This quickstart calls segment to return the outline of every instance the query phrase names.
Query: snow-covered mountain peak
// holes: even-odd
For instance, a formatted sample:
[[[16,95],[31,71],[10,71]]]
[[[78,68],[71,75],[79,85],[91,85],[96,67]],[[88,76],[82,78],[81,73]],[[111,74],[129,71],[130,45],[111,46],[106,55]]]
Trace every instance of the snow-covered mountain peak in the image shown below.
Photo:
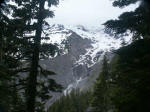
[[[69,26],[65,27],[64,25],[56,24],[55,24],[51,26],[48,32],[49,32],[50,41],[48,42],[55,43],[56,43],[62,47],[66,46],[62,43],[65,41],[67,41],[70,36],[74,33],[75,33],[81,37],[83,39],[87,39],[91,41],[91,47],[86,48],[86,53],[83,54],[79,56],[79,58],[75,63],[76,65],[85,64],[89,67],[93,66],[97,61],[101,59],[105,52],[109,52],[116,49],[120,48],[122,43],[122,39],[120,39],[114,38],[107,34],[105,32],[103,28],[104,27],[96,28],[89,28],[89,29],[82,25],[73,26]],[[131,38],[132,37],[127,36],[123,39],[127,42],[129,42]]]
[[[108,34],[105,33],[103,27],[90,29],[83,27],[85,26],[79,25],[75,27],[69,27],[70,29],[82,37],[82,38],[91,40],[91,44],[92,46],[91,48],[87,48],[86,51],[87,51],[86,54],[82,55],[80,55],[80,59],[76,62],[77,65],[82,64],[87,64],[88,67],[90,67],[94,65],[94,64],[98,62],[97,61],[101,59],[101,58],[105,53],[106,52],[112,52],[110,51],[115,50],[121,47],[122,41],[121,37],[120,39],[119,39],[112,37]],[[127,42],[129,42],[131,38],[132,37],[127,36],[123,38]]]
[[[66,37],[68,37],[73,33],[71,31],[67,29],[62,25],[58,24],[55,24],[51,26],[50,27],[46,32],[47,33],[49,38],[51,39],[45,42],[50,43],[56,44],[55,43],[61,46],[62,42],[68,38]]]
[[[101,66],[101,61],[103,57],[106,52],[110,52],[115,49],[117,49],[121,47],[122,39],[114,38],[104,32],[103,27],[97,28],[88,28],[84,26],[80,25],[76,26],[65,26],[58,24],[59,25],[55,24],[56,25],[51,25],[49,29],[46,32],[50,38],[51,39],[44,42],[52,43],[56,43],[61,50],[62,51],[60,55],[56,55],[56,57],[52,58],[49,60],[45,60],[41,61],[41,65],[47,69],[54,71],[59,75],[53,76],[54,80],[55,79],[67,89],[64,89],[64,94],[66,94],[70,92],[73,88],[87,88],[91,85],[92,85],[100,71],[99,67]],[[123,39],[127,42],[131,41],[129,36],[128,36]],[[47,103],[51,104],[50,102],[56,100],[55,96],[53,99],[49,102]],[[92,80],[91,78],[91,74],[97,74],[93,76]],[[109,53],[111,58],[111,53]]]

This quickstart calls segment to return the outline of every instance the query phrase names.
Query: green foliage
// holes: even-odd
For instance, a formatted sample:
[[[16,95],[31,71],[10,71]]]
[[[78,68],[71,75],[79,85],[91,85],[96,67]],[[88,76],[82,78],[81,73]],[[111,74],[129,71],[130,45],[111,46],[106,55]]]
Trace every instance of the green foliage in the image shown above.
[[[8,1],[4,3],[0,9],[0,48],[0,105],[3,109],[4,110],[8,112],[17,112],[21,111],[23,112],[22,108],[24,104],[24,102],[19,94],[16,82],[20,80],[18,78],[17,80],[17,75],[19,67],[21,64],[21,60],[20,53],[19,49],[21,40],[20,39],[16,37],[16,31],[18,30],[13,30],[15,26],[14,27],[13,21],[6,16],[9,15],[13,7],[12,5],[8,5],[7,3]]]
[[[20,7],[15,8],[14,6],[12,17],[13,15],[13,20],[16,25],[17,31],[17,37],[22,39],[23,41],[21,44],[19,51],[21,51],[21,55],[22,55],[26,65],[22,67],[27,70],[22,72],[29,74],[24,77],[25,83],[26,84],[22,86],[26,89],[24,89],[26,102],[26,106],[25,107],[28,112],[41,111],[44,109],[44,105],[51,96],[47,94],[51,91],[60,92],[62,88],[60,85],[55,82],[55,80],[51,79],[48,78],[49,75],[55,74],[54,72],[47,70],[46,70],[40,66],[39,65],[39,60],[42,59],[48,58],[55,55],[56,51],[58,51],[58,47],[55,47],[57,46],[51,44],[41,43],[41,40],[48,39],[48,34],[45,34],[45,29],[49,29],[49,25],[45,20],[45,19],[51,17],[51,19],[54,15],[53,11],[49,10],[51,9],[47,9],[46,10],[45,5],[47,1],[49,6],[56,5],[57,5],[59,0],[21,0],[23,1],[17,0],[12,1]]]
[[[150,111],[149,106],[150,106],[148,102],[149,102],[150,98],[150,88],[149,90],[150,84],[150,69],[149,71],[150,65],[150,58],[149,60],[150,54],[150,40],[148,39],[144,39],[146,40],[139,40],[133,43],[132,44],[122,48],[117,51],[118,57],[112,66],[113,66],[112,73],[113,87],[112,85],[113,91],[111,98],[113,103],[113,104],[115,107],[117,112],[143,112],[148,112]]]
[[[106,112],[110,110],[112,110],[115,112],[148,112],[150,111],[149,107],[150,93],[150,63],[150,39],[141,39],[143,40],[138,40],[127,46],[125,46],[116,51],[116,55],[113,59],[109,65],[110,67],[109,69],[108,66],[106,59],[104,58],[102,71],[99,76],[95,84],[94,91],[92,96],[91,107],[92,107],[91,112]]]
[[[69,94],[68,94],[65,96],[63,96],[59,99],[53,104],[51,106],[48,111],[49,112],[85,112],[89,106],[89,104],[91,96],[91,92],[87,91],[88,92],[81,92],[78,90],[74,90]]]
[[[149,71],[150,65],[150,58],[149,60],[150,54],[150,39],[149,41],[150,33],[150,1],[148,0],[142,0],[138,8],[134,11],[122,13],[117,20],[111,20],[107,21],[104,25],[106,26],[106,30],[110,30],[114,33],[119,35],[120,34],[124,34],[128,31],[130,31],[134,34],[133,39],[137,40],[130,45],[123,47],[116,52],[117,54],[111,63],[111,80],[112,78],[111,85],[111,98],[112,104],[115,108],[114,111],[117,112],[148,112],[150,111],[149,106],[150,94],[150,88],[149,90],[150,84],[150,69]],[[114,6],[123,7],[137,2],[141,0],[139,0],[115,0],[113,3]],[[143,38],[145,39],[141,39],[141,37]]]
[[[92,110],[91,112],[106,112],[110,109],[109,106],[110,105],[109,94],[108,90],[109,88],[109,81],[110,73],[108,64],[106,56],[104,56],[103,65],[102,71],[99,75],[99,77],[98,77],[94,87],[94,90],[91,104]]]
[[[139,1],[140,0],[116,0],[113,2],[113,6],[116,6],[121,7],[126,6],[132,4],[133,4]]]
[[[106,26],[106,30],[111,29],[114,33],[119,34],[123,34],[127,32],[128,31],[132,32],[134,34],[133,39],[141,39],[141,35],[144,38],[149,38],[150,32],[150,21],[149,23],[150,17],[150,4],[149,0],[141,0],[141,2],[138,8],[134,11],[129,12],[125,12],[119,16],[119,18],[115,20],[110,20],[103,24]],[[116,0],[114,3],[115,6],[123,7],[124,6],[129,5],[138,1],[139,0]]]
[[[38,61],[41,59],[49,58],[50,56],[54,56],[57,51],[58,51],[58,47],[54,45],[50,44],[41,43],[41,39],[46,39],[49,35],[41,36],[43,29],[44,30],[42,26],[49,27],[49,26],[45,19],[49,17],[53,17],[54,15],[53,11],[43,8],[46,1],[48,2],[49,6],[53,5],[57,5],[59,0],[33,0],[34,1],[28,0],[12,0],[16,5],[7,3],[9,2],[7,0],[0,9],[0,67],[0,104],[9,112],[25,111],[27,102],[25,99],[33,98],[33,100],[30,99],[31,103],[27,103],[33,108],[35,103],[36,110],[42,111],[45,103],[51,96],[48,95],[49,91],[61,92],[62,87],[58,84],[53,79],[49,79],[48,76],[56,73],[45,69],[38,65]],[[40,99],[40,102],[35,102],[34,99]],[[11,20],[8,16],[12,15]],[[36,35],[33,35],[35,31]],[[31,74],[28,76],[29,72]],[[38,88],[38,91],[35,89]],[[30,94],[27,92],[30,91]]]

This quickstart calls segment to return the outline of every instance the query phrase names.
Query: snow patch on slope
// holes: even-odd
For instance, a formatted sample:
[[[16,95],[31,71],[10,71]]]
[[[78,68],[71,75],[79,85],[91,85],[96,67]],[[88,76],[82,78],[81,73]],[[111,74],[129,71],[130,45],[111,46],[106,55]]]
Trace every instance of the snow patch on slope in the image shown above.
[[[92,42],[92,48],[86,49],[87,51],[87,53],[83,55],[80,56],[80,58],[75,64],[79,65],[80,64],[87,64],[89,68],[90,67],[93,66],[96,62],[101,60],[101,58],[105,53],[106,52],[112,52],[110,51],[118,49],[123,45],[121,45],[123,40],[120,38],[121,39],[114,38],[105,33],[104,32],[103,28],[101,28],[95,29],[97,28],[90,29],[90,30],[85,28],[84,26],[79,25],[75,27],[69,27],[69,29],[71,29],[83,38],[86,38],[91,40]],[[127,43],[131,41],[131,36],[127,36],[125,37],[124,38],[125,42],[127,42]]]
[[[75,82],[68,85],[68,86],[64,91],[64,95],[70,94],[72,90],[77,88],[80,82],[81,82],[85,79],[81,77],[78,79],[77,78]]]
[[[51,39],[46,42],[50,43],[55,44],[55,43],[59,45],[61,45],[63,41],[67,39],[72,33],[70,30],[66,29],[65,28],[63,25],[57,24],[55,24],[51,26],[48,31],[46,31],[48,35],[48,37]]]
[[[123,40],[122,38],[115,38],[109,35],[104,32],[104,28],[103,27],[95,28],[94,27],[90,29],[86,28],[85,27],[81,25],[73,26],[68,26],[64,27],[64,26],[59,24],[55,24],[51,26],[47,32],[50,39],[51,40],[44,41],[47,43],[57,44],[60,49],[61,49],[65,48],[65,43],[67,40],[72,34],[74,32],[80,36],[84,39],[88,39],[92,41],[91,42],[92,47],[87,49],[86,48],[86,53],[82,55],[80,55],[79,60],[78,60],[74,63],[77,67],[78,65],[82,65],[86,64],[89,67],[93,66],[96,63],[101,60],[101,59],[105,53],[106,52],[110,52],[119,48],[123,45],[121,45],[124,38],[124,41],[128,43],[131,42],[131,36],[124,36]],[[69,53],[64,49],[64,50],[64,54]]]

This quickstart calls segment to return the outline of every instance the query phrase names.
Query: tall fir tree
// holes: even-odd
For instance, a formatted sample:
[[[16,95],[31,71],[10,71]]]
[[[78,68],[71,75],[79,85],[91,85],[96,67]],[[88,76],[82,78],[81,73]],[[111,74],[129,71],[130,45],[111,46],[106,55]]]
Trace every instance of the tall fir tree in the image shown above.
[[[99,75],[99,77],[98,77],[94,87],[94,89],[91,105],[92,109],[91,112],[107,112],[108,110],[108,103],[109,105],[108,100],[108,95],[109,83],[108,85],[109,77],[110,73],[109,72],[108,61],[106,57],[106,55],[105,55],[103,60],[103,64],[102,71]]]
[[[48,23],[45,20],[45,18],[54,16],[53,12],[48,9],[45,9],[45,3],[48,3],[48,6],[54,5],[58,5],[58,0],[20,0],[13,0],[14,5],[5,2],[0,11],[1,16],[0,17],[1,20],[0,23],[1,24],[0,31],[1,40],[0,41],[1,45],[0,50],[0,72],[4,74],[0,76],[3,78],[5,77],[5,80],[1,79],[0,82],[0,87],[5,89],[8,81],[8,83],[11,89],[9,89],[6,91],[1,91],[0,93],[2,97],[5,93],[13,93],[10,95],[6,94],[10,98],[5,98],[12,100],[8,103],[12,105],[14,101],[15,102],[13,107],[7,109],[12,112],[15,111],[25,111],[29,112],[40,111],[44,111],[44,106],[46,102],[50,97],[48,93],[52,91],[60,92],[62,87],[58,84],[52,79],[48,78],[48,75],[55,75],[55,73],[51,71],[45,69],[39,65],[39,60],[44,58],[50,56],[54,55],[56,50],[59,50],[55,45],[43,43],[41,45],[41,40],[48,37],[42,37],[43,27],[49,27]],[[37,77],[42,77],[43,80],[37,80]],[[22,110],[17,110],[19,104]],[[18,103],[16,98],[21,95],[20,99],[18,99]],[[10,15],[12,15],[12,19],[9,19]],[[6,102],[2,102],[2,104],[7,104]],[[36,90],[38,85],[38,91]],[[9,101],[4,99],[3,101]],[[36,101],[38,98],[39,102]],[[45,87],[45,82],[47,84]],[[27,75],[29,72],[29,76]],[[25,103],[26,98],[26,105]],[[7,77],[7,81],[6,80]]]
[[[131,45],[125,46],[120,49],[116,51],[117,56],[115,56],[116,60],[115,58],[116,63],[112,65],[112,76],[113,88],[112,97],[111,95],[112,102],[116,109],[114,110],[117,112],[146,112],[150,111],[149,108],[149,103],[147,103],[149,100],[149,94],[150,92],[148,88],[149,84],[149,67],[148,60],[150,49],[149,51],[150,39],[150,21],[149,23],[150,15],[150,1],[148,0],[115,0],[112,5],[119,7],[123,7],[127,6],[131,4],[135,4],[136,2],[140,1],[139,5],[134,11],[122,13],[117,20],[112,20],[108,21],[104,24],[106,27],[106,31],[107,29],[111,30],[114,33],[118,35],[120,34],[124,34],[128,31],[130,31],[133,35],[133,39],[135,40]]]
[[[35,105],[39,103],[36,103],[37,96],[39,99],[40,97],[40,101],[43,106],[44,106],[45,100],[46,100],[51,97],[48,94],[49,90],[56,91],[60,91],[61,87],[61,86],[56,83],[53,79],[50,79],[46,78],[48,74],[50,75],[54,75],[54,72],[49,71],[42,68],[43,67],[39,65],[39,61],[42,57],[43,59],[43,53],[51,55],[55,54],[54,53],[49,51],[41,51],[43,47],[46,47],[48,50],[55,51],[56,46],[55,48],[53,45],[49,44],[41,44],[41,40],[46,38],[47,37],[43,37],[42,34],[44,30],[43,28],[48,27],[49,27],[49,24],[44,20],[49,17],[53,17],[54,15],[53,11],[49,11],[51,10],[45,8],[47,3],[50,8],[53,5],[57,5],[59,1],[60,0],[28,0],[20,1],[16,0],[15,3],[17,3],[19,7],[19,8],[14,11],[13,17],[16,18],[17,21],[20,21],[21,20],[17,17],[21,18],[22,23],[24,26],[22,29],[24,35],[20,35],[25,39],[29,39],[28,40],[30,46],[29,47],[25,53],[25,58],[29,60],[30,65],[29,70],[29,76],[27,81],[26,96],[26,111],[29,112],[42,111],[43,107],[41,109]],[[36,79],[39,77],[39,76],[43,75],[42,77],[47,81],[40,81]],[[37,85],[38,87],[38,88],[42,88],[42,91],[40,90],[37,91]],[[33,36],[27,36],[27,32],[28,33],[32,35]],[[46,87],[44,83],[48,83],[48,85]],[[35,36],[31,34],[35,32]],[[25,16],[22,12],[26,13],[26,15]]]
[[[150,75],[149,77],[150,72],[149,67],[150,69],[149,58],[148,58],[150,55],[150,40],[148,39],[143,39],[132,43],[133,44],[124,47],[120,49],[116,52],[117,54],[117,56],[115,56],[115,60],[113,59],[114,63],[115,62],[112,66],[112,79],[113,83],[112,92],[111,100],[112,98],[112,103],[115,107],[116,112],[143,112],[149,112],[150,110],[149,108],[150,104],[148,103],[150,99],[150,88],[149,90],[150,82]]]
[[[20,58],[18,50],[20,43],[19,39],[16,37],[16,33],[14,33],[18,30],[14,29],[14,27],[13,20],[8,17],[15,6],[8,4],[8,0],[7,2],[5,1],[1,7],[0,10],[0,26],[1,24],[0,31],[0,104],[3,108],[7,109],[8,112],[16,112],[21,110],[17,109],[17,108],[22,106],[19,104],[23,104],[23,103],[19,94],[18,95],[18,91],[14,91],[14,88],[16,88],[16,84],[16,83],[13,82],[17,82],[17,72],[21,62],[20,63]],[[15,99],[15,103],[13,102]],[[17,97],[14,97],[15,96]]]

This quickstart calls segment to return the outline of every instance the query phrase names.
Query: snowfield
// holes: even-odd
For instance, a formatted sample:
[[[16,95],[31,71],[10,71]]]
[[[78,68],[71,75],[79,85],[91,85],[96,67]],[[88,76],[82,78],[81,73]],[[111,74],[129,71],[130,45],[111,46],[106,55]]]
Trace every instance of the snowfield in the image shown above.
[[[94,28],[88,29],[81,25],[73,26],[65,26],[59,24],[55,24],[51,26],[51,27],[47,32],[49,35],[50,40],[46,41],[46,42],[55,44],[55,43],[61,48],[65,47],[64,42],[64,41],[68,41],[67,40],[72,33],[73,32],[74,32],[80,36],[84,39],[88,39],[91,40],[92,44],[91,42],[92,47],[87,49],[86,48],[86,53],[82,55],[80,55],[80,59],[76,61],[75,65],[76,63],[77,65],[81,64],[87,64],[88,67],[90,67],[94,65],[97,61],[100,61],[105,53],[106,52],[110,52],[119,48],[123,45],[121,45],[123,41],[123,39],[126,43],[130,43],[132,40],[131,41],[131,36],[126,36],[122,38],[115,38],[111,36],[110,35],[105,33],[103,27],[98,28]],[[65,53],[69,53],[66,51],[65,51]],[[90,62],[90,63],[87,62],[91,61]]]

